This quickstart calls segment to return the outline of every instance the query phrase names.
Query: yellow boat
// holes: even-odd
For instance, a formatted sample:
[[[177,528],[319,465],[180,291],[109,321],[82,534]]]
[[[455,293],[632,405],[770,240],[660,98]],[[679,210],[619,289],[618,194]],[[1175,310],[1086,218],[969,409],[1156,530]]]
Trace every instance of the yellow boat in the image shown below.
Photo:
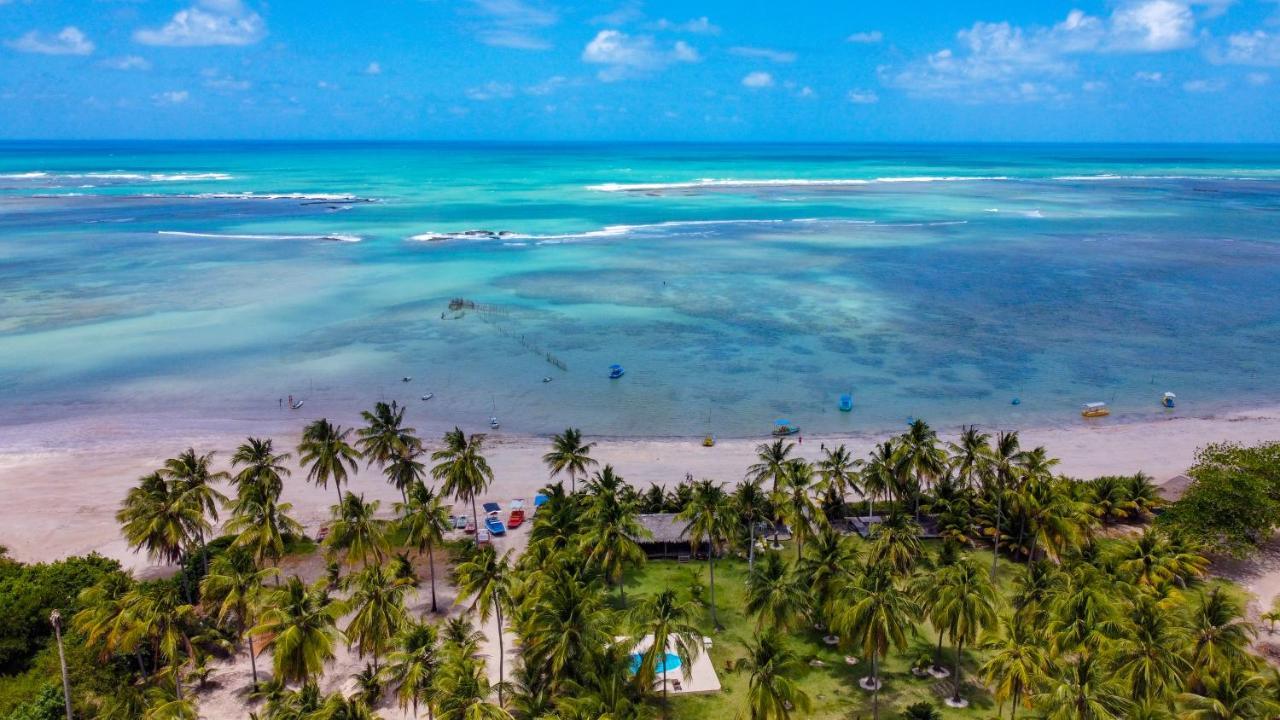
[[[715,435],[707,435],[702,442],[703,447],[712,447],[716,444]]]
[[[1084,403],[1081,413],[1082,417],[1089,418],[1105,417],[1109,415],[1110,411],[1106,403],[1100,402]]]

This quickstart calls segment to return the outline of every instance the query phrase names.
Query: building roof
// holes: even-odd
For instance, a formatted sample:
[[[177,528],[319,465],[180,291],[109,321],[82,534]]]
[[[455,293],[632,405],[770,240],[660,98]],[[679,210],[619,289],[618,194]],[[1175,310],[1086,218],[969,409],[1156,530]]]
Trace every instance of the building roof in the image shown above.
[[[650,533],[647,537],[634,538],[638,543],[687,543],[689,540],[686,531],[687,521],[678,519],[676,513],[656,513],[652,514],[639,514],[638,523]]]
[[[1180,499],[1193,482],[1193,479],[1184,474],[1179,474],[1167,480],[1158,487],[1157,492],[1163,499],[1169,502],[1174,502]]]

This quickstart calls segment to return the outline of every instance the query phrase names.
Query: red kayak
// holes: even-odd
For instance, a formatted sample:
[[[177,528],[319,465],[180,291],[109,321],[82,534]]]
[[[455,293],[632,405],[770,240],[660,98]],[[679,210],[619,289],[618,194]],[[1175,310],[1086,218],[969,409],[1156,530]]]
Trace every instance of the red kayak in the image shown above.
[[[524,510],[520,509],[512,510],[507,525],[508,529],[516,529],[524,522],[525,516]]]

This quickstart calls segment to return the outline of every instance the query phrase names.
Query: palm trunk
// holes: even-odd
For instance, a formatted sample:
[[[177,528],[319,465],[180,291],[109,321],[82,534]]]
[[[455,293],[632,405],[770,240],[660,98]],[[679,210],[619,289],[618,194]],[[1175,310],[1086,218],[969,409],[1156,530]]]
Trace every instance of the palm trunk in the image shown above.
[[[175,688],[175,692],[176,698],[180,701],[183,699],[182,688],[179,665],[175,662],[172,665],[172,671]]]
[[[878,669],[878,656],[873,650],[872,657],[872,670],[873,698],[873,716],[874,720],[879,720],[879,715],[878,696],[879,692]]]
[[[479,547],[480,543],[480,531],[481,529],[478,522],[478,513],[476,501],[474,495],[471,497],[471,503],[473,507],[473,522],[475,526],[475,536],[476,546]]]
[[[1011,716],[1011,720],[1016,720],[1016,713],[1018,705],[1020,701],[1021,691],[1020,687],[1015,686],[1012,699]]]
[[[1031,546],[1029,550],[1027,561],[1027,567],[1030,567],[1034,559],[1037,548],[1037,543],[1038,537],[1033,534]]]
[[[944,637],[942,632],[939,633],[937,648],[935,649],[934,664],[935,669],[941,668],[941,656]]]
[[[954,668],[954,687],[953,702],[958,703],[961,699],[960,695],[961,685],[961,660],[963,649],[963,638],[960,638],[957,643],[957,647]]]
[[[995,529],[993,543],[993,558],[990,576],[992,581],[996,580],[999,548],[1000,532],[1000,522],[1002,514],[1002,493],[997,489],[997,510],[995,520]]]
[[[430,580],[432,613],[438,613],[435,578],[436,580],[436,574],[434,560],[434,554],[430,545],[427,550],[429,562],[429,567],[431,578]]]
[[[718,630],[721,629],[716,612],[714,569],[714,545],[708,540],[708,558],[710,578],[710,593],[711,615],[713,622],[713,627]]]
[[[247,646],[249,657],[251,664],[251,668],[253,688],[256,692],[259,686],[258,678],[256,670],[256,660],[252,636],[247,639]]]
[[[138,663],[140,673],[140,677],[143,681],[147,680],[148,676],[141,651],[140,648],[135,648],[135,656]]]
[[[338,504],[341,511],[342,499],[342,495],[339,482],[335,477],[334,481],[335,489],[338,499]]]
[[[503,620],[501,606],[495,601],[495,608],[498,627],[499,659],[499,682],[498,686],[499,706],[505,707],[503,699],[504,669],[505,654],[504,650],[503,633]]]
[[[749,548],[748,552],[749,570],[754,569],[754,553],[755,549],[754,542],[754,523],[753,521],[749,523]]]
[[[51,618],[56,637],[60,667],[62,684],[64,693],[65,712],[67,720],[73,720],[72,711],[72,707],[71,690],[67,666],[64,653],[60,624],[61,620],[60,616],[55,609],[54,614]]]

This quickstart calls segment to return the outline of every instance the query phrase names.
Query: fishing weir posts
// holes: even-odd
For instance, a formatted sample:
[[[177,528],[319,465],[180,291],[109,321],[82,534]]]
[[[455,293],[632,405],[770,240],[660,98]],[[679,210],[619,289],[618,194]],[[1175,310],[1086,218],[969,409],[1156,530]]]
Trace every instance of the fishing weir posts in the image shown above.
[[[490,325],[501,335],[514,339],[526,350],[533,354],[540,356],[544,361],[562,371],[568,371],[567,363],[539,345],[522,333],[516,333],[495,320],[502,318],[507,318],[511,315],[509,311],[498,306],[481,304],[465,298],[458,297],[450,300],[447,309],[455,314],[455,318],[462,318],[467,311],[474,311],[482,321]]]

